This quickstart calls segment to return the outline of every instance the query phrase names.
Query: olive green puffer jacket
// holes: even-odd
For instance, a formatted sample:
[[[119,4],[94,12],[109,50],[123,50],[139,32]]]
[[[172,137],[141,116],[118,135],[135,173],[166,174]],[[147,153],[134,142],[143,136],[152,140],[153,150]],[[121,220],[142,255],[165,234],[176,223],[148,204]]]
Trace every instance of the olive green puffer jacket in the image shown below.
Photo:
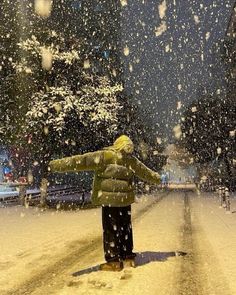
[[[50,171],[53,172],[70,172],[87,171],[91,170],[95,171],[95,175],[93,183],[92,198],[93,204],[100,205],[118,207],[128,206],[134,202],[134,191],[133,178],[136,176],[145,181],[157,184],[160,182],[160,175],[147,167],[136,158],[133,156],[115,151],[116,150],[106,149],[100,151],[86,153],[82,155],[78,155],[57,160],[54,160],[49,163]]]

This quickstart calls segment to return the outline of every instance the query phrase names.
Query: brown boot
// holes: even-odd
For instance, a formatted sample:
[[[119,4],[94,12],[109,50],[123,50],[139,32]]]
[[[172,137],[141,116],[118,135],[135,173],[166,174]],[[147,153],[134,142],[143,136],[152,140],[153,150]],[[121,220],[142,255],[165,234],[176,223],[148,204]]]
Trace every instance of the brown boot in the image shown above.
[[[123,268],[123,262],[121,261],[110,261],[112,262],[107,262],[103,264],[100,265],[100,270],[103,271],[121,271]]]
[[[136,267],[135,262],[135,258],[128,258],[123,261],[124,267],[131,267],[135,268]]]

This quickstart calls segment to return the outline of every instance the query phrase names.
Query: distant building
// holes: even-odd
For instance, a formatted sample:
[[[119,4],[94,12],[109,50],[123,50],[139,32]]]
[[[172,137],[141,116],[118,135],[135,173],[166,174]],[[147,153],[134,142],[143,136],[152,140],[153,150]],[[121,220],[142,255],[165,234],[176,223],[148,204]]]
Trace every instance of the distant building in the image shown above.
[[[186,153],[184,154],[177,146],[173,144],[169,144],[166,148],[164,152],[164,154],[168,156],[167,163],[163,168],[163,172],[168,175],[168,182],[173,183],[180,183],[193,182],[195,178],[196,180],[197,174],[197,168],[195,164],[193,163],[189,163],[191,162]]]

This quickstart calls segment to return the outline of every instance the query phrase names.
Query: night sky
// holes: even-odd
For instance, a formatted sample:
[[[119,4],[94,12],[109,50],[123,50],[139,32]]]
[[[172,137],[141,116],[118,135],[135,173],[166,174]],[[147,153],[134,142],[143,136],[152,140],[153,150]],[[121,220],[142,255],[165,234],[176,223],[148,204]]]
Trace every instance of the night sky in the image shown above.
[[[132,94],[136,102],[141,105],[147,119],[152,121],[168,134],[181,117],[185,107],[198,96],[205,89],[211,93],[224,93],[223,69],[219,54],[219,43],[224,37],[235,0],[204,0],[199,1],[175,0],[141,0],[129,0],[127,5],[123,7],[122,32],[122,38],[123,46],[129,48],[129,54],[125,51],[124,57],[125,67],[124,79],[127,91]],[[167,29],[161,34],[155,34],[156,28],[164,25]],[[164,10],[157,9],[161,3]]]

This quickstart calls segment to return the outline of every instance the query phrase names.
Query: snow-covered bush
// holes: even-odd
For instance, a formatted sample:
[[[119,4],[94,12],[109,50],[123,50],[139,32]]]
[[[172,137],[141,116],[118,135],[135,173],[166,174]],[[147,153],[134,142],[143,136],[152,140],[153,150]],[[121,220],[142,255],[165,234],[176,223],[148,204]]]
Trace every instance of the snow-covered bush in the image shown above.
[[[66,125],[70,116],[76,116],[80,123],[85,126],[90,125],[90,129],[95,128],[100,124],[105,124],[107,130],[103,131],[110,133],[115,130],[118,118],[117,116],[118,112],[121,107],[117,100],[117,93],[123,90],[120,85],[110,86],[108,79],[105,78],[100,80],[101,84],[97,87],[91,86],[84,86],[75,94],[73,94],[72,90],[66,85],[59,87],[49,87],[47,91],[41,91],[33,94],[31,101],[29,110],[26,115],[26,130],[36,129],[41,132],[40,127],[54,132],[61,136],[63,131],[65,131],[67,127]]]
[[[55,61],[61,61],[67,64],[71,65],[74,61],[79,59],[79,55],[77,50],[72,48],[66,50],[63,48],[65,40],[61,35],[59,35],[54,31],[48,31],[48,39],[53,38],[51,43],[47,42],[47,39],[42,42],[39,41],[37,37],[33,34],[29,39],[23,40],[17,44],[20,49],[28,53],[28,55],[30,58],[34,57],[42,60],[45,58],[45,53],[47,53],[46,55],[51,55],[52,62]],[[29,68],[25,66],[26,61],[23,57],[19,62],[13,63],[14,66],[17,70],[21,69],[25,69],[26,73],[30,73]],[[30,66],[35,66],[32,62]],[[30,69],[32,73],[34,69]]]

